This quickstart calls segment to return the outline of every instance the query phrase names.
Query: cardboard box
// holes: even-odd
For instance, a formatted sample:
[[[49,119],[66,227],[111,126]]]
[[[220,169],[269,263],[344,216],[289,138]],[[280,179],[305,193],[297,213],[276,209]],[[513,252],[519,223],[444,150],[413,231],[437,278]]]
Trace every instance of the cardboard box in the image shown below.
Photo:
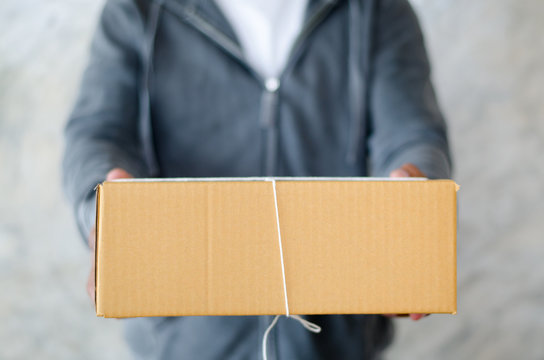
[[[266,178],[223,179],[157,179],[105,182],[97,187],[96,296],[96,315],[108,317],[195,315],[272,315],[286,312],[273,183]],[[449,313],[456,313],[456,184],[449,180],[342,178],[276,178],[276,192],[288,302],[290,314]]]

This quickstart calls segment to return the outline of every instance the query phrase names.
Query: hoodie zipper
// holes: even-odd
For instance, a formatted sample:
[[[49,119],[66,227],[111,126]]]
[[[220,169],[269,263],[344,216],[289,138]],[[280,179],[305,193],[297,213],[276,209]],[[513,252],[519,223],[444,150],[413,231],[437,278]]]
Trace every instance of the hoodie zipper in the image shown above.
[[[181,16],[183,20],[208,37],[249,71],[262,87],[261,108],[259,122],[263,130],[265,142],[264,147],[264,164],[263,173],[267,176],[277,175],[277,150],[278,146],[277,121],[278,95],[282,80],[295,64],[301,52],[304,41],[318,24],[323,20],[336,3],[336,0],[326,0],[320,6],[305,23],[300,33],[297,37],[290,52],[287,63],[279,77],[264,78],[251,66],[247,62],[239,46],[196,12],[195,4],[185,5],[171,1],[166,1],[164,6],[176,15]]]
[[[305,24],[299,35],[297,36],[289,54],[287,63],[285,67],[278,78],[273,77],[265,80],[264,85],[264,90],[261,103],[261,125],[265,133],[266,142],[265,140],[264,163],[264,171],[265,176],[272,176],[277,175],[278,165],[277,167],[278,151],[278,134],[277,117],[279,89],[283,80],[291,70],[299,57],[303,47],[304,41],[310,34],[315,27],[323,20],[332,8],[336,1],[326,1],[310,18]]]

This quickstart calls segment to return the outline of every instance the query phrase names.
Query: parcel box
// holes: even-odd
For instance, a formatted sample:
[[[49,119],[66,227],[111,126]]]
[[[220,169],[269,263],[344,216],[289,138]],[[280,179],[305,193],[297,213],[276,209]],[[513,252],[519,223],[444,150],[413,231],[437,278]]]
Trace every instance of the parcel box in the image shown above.
[[[96,250],[96,311],[98,316],[117,317],[191,315],[262,315],[285,314],[287,303],[291,314],[452,313],[456,313],[456,184],[449,180],[399,180],[352,178],[256,178],[230,179],[156,179],[105,182],[97,187]]]

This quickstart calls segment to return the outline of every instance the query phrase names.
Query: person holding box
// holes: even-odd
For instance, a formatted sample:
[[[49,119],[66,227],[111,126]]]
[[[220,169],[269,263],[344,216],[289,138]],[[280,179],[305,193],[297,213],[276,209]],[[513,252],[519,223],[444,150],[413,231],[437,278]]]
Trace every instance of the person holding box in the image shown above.
[[[73,206],[81,236],[93,242],[95,185],[105,180],[134,177],[357,176],[450,178],[451,163],[446,128],[431,83],[429,62],[417,18],[407,0],[207,0],[107,0],[100,18],[78,98],[65,130],[66,146],[63,167],[65,189]],[[136,356],[147,359],[255,359],[261,352],[261,339],[270,322],[270,317],[189,317],[124,319],[127,339]],[[279,359],[377,359],[392,339],[391,319],[380,315],[334,315],[307,317],[327,330],[316,336],[296,323],[282,318],[270,336],[269,354]],[[87,286],[92,299],[94,275]],[[410,314],[414,321],[424,315]]]

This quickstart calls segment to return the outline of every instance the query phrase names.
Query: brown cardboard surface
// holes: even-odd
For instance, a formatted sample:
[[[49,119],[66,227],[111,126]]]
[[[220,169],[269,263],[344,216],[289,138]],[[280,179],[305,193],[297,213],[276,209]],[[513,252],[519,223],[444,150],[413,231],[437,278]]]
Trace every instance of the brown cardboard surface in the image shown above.
[[[187,315],[257,315],[286,313],[272,182],[262,180],[207,181],[122,181],[106,182],[99,186],[97,206],[96,287],[97,315],[108,317]],[[449,180],[391,181],[278,179],[276,187],[289,306],[291,314],[434,313],[456,313],[456,184]]]

